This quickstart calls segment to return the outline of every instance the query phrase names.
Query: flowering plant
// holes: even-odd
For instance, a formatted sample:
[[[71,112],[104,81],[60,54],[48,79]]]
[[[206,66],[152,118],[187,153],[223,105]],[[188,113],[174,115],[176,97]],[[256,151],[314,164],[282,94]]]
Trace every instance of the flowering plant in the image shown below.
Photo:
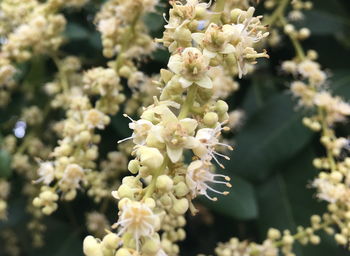
[[[3,238],[0,255],[53,255],[120,256],[170,256],[214,253],[219,256],[327,255],[322,253],[345,253],[350,239],[350,158],[347,120],[350,115],[348,76],[323,69],[321,44],[304,48],[304,41],[311,44],[313,30],[326,30],[313,22],[307,27],[308,19],[321,16],[317,2],[299,0],[267,0],[263,1],[235,0],[200,1],[116,0],[99,1],[85,0],[3,0],[0,4],[0,84],[1,127],[0,140],[0,234]],[[334,45],[333,28],[326,36]],[[347,30],[340,26],[336,29],[341,33]],[[25,227],[29,232],[18,232]]]

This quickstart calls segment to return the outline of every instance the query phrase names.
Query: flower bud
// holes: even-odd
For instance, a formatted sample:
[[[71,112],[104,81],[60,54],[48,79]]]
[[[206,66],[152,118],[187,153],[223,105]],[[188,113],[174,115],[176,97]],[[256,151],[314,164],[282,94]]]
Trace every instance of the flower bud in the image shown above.
[[[340,234],[336,234],[335,237],[336,242],[341,245],[345,245],[347,244],[347,240],[346,237]]]
[[[134,159],[130,161],[128,165],[128,170],[133,174],[137,174],[140,168],[140,162],[138,160]]]
[[[103,256],[102,250],[101,246],[93,236],[88,236],[84,239],[83,246],[83,250],[85,255],[88,256]]]
[[[129,75],[130,77],[132,71],[131,70],[129,67],[124,65],[125,66],[122,66],[119,70],[119,74],[120,76],[125,78],[129,78]]]
[[[221,100],[219,100],[216,104],[216,109],[219,114],[223,114],[227,112],[229,108],[227,103],[225,101]]]
[[[173,73],[166,69],[161,69],[160,72],[161,77],[164,82],[166,83],[173,77]]]
[[[138,150],[137,154],[139,155],[141,164],[144,166],[148,167],[152,171],[157,169],[163,164],[164,158],[163,156],[158,149],[149,147],[142,147]]]
[[[217,123],[219,118],[217,114],[214,112],[209,112],[205,114],[203,118],[203,121],[206,126],[211,127],[215,126]]]
[[[147,255],[154,255],[159,251],[160,247],[160,241],[155,239],[149,238],[144,243],[142,247],[142,252],[146,254]]]
[[[182,199],[177,200],[174,202],[173,209],[175,213],[179,215],[183,215],[187,211],[189,207],[189,203],[187,199],[186,198],[182,198]]]
[[[167,175],[161,175],[157,178],[156,183],[157,190],[158,189],[164,191],[170,191],[172,189],[173,185],[173,180]]]
[[[127,184],[123,184],[119,186],[118,190],[118,194],[119,198],[131,198],[131,200],[134,196],[134,192],[132,188],[130,188]]]
[[[183,183],[182,181],[180,182],[179,183],[175,185],[175,190],[174,188],[175,192],[174,190],[176,196],[182,198],[180,197],[184,197],[184,196],[189,193],[189,189],[187,185],[186,185],[184,181]]]
[[[118,236],[114,233],[109,233],[103,238],[102,242],[102,246],[110,250],[115,250],[117,248],[118,244],[119,240],[120,242],[120,237]]]
[[[120,249],[116,252],[115,256],[132,256],[132,255],[126,248],[122,248]]]

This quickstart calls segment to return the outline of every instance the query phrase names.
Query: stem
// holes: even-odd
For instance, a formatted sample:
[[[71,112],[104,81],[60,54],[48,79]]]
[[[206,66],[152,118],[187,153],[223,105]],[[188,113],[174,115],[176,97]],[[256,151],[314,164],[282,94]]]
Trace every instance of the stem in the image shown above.
[[[61,65],[61,61],[56,55],[52,55],[51,57],[55,64],[58,70],[58,72],[59,80],[62,86],[64,92],[67,93],[68,93],[69,88],[69,84],[68,79],[66,74],[62,69]]]
[[[298,232],[292,236],[295,239],[293,240],[298,240],[308,236],[309,235],[306,231],[306,229]],[[325,228],[329,226],[330,226],[331,223],[327,222],[322,223],[324,224],[318,225],[320,226],[314,229],[313,228],[314,232],[315,232]],[[285,245],[285,242],[284,244],[283,239],[279,240],[274,243],[275,247],[281,247]]]
[[[305,59],[305,54],[302,46],[299,40],[294,36],[290,34],[287,34],[291,41],[294,47],[296,54],[296,55],[301,61]],[[287,22],[283,15],[281,15],[280,20],[284,26],[288,23]]]
[[[327,123],[326,120],[325,113],[324,109],[320,108],[318,108],[318,113],[321,120],[322,132],[322,136],[330,136],[331,133]],[[336,170],[336,162],[330,149],[326,146],[325,145],[326,150],[327,158],[329,162],[331,171]]]
[[[186,118],[192,107],[196,96],[198,86],[194,84],[189,87],[189,88],[187,96],[185,101],[181,108],[178,118],[179,119],[181,119]]]
[[[225,5],[225,0],[217,0],[215,4],[215,6],[213,10],[214,13],[211,19],[211,22],[214,23],[218,24],[220,22],[221,14],[224,9]]]
[[[128,29],[125,33],[126,35],[123,40],[121,44],[122,46],[120,51],[116,59],[115,64],[115,70],[118,72],[124,60],[124,52],[128,49],[129,45],[135,34],[135,28],[138,21],[140,17],[140,11],[138,11]]]
[[[284,16],[284,13],[288,5],[289,1],[290,0],[281,0],[278,7],[275,10],[270,17],[269,17],[265,20],[265,24],[271,26],[282,16]]]
[[[142,199],[142,201],[150,197],[153,193],[155,189],[156,181],[158,177],[159,176],[164,172],[167,166],[169,161],[168,157],[167,156],[164,160],[163,164],[156,170],[154,175],[152,175],[152,179],[150,184],[147,186],[146,191]]]

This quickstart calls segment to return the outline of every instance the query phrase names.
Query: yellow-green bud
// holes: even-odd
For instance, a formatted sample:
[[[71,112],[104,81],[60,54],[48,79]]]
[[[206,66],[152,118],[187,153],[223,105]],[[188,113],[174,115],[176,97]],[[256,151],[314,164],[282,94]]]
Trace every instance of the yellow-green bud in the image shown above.
[[[240,9],[238,8],[236,8],[232,10],[230,14],[231,18],[234,23],[239,23],[238,19],[239,17],[243,20],[245,19],[246,13]]]
[[[173,36],[176,41],[189,42],[192,40],[192,34],[190,30],[181,26],[177,28],[174,33]]]
[[[340,234],[336,234],[335,237],[336,242],[341,245],[345,245],[347,244],[347,240],[346,237]]]
[[[221,100],[219,100],[216,104],[216,109],[218,113],[223,114],[227,112],[229,108],[227,103],[225,101]]]
[[[167,175],[161,175],[157,178],[156,183],[156,188],[162,191],[170,191],[172,189],[173,185],[173,180]]]
[[[268,231],[268,235],[267,233],[268,238],[273,239],[271,240],[276,240],[280,238],[281,236],[281,234],[279,230],[272,228],[271,227]]]
[[[120,240],[120,237],[118,236],[114,233],[110,233],[105,236],[104,237],[101,244],[102,244],[102,246],[110,250],[115,250],[117,247]]]
[[[310,238],[310,242],[315,245],[319,244],[320,242],[320,237],[316,235],[312,235]]]
[[[133,174],[137,174],[139,170],[140,166],[140,164],[138,160],[134,159],[130,161],[128,165],[128,170]]]
[[[179,183],[175,185],[174,190],[176,196],[182,198],[180,197],[184,197],[189,191],[189,188],[188,187],[185,183],[181,181],[180,183],[179,181]]]
[[[119,186],[118,191],[118,196],[121,198],[131,198],[131,200],[134,196],[134,193],[132,188],[131,188],[127,185],[125,184],[123,184]]]
[[[122,66],[119,70],[119,72],[118,72],[120,76],[125,78],[129,78],[132,72],[130,68],[130,67],[123,65],[125,66]]]
[[[170,196],[166,194],[167,195],[163,195],[160,199],[160,201],[164,206],[168,206],[172,204],[172,200]]]
[[[218,121],[219,117],[218,116],[215,112],[209,112],[205,114],[203,120],[204,124],[209,127],[212,127],[216,125]]]
[[[173,77],[173,73],[170,71],[166,69],[161,69],[160,72],[161,77],[164,82],[166,83]]]
[[[159,251],[160,247],[160,243],[159,241],[155,239],[149,238],[144,243],[142,247],[142,252],[146,254],[144,255],[154,255]]]
[[[164,158],[163,156],[157,148],[146,147],[142,147],[138,150],[137,154],[138,153],[140,157],[140,161],[142,165],[147,167],[152,171],[156,170],[157,169],[163,164]]]
[[[129,250],[125,248],[123,248],[119,249],[116,253],[115,256],[132,256],[132,255],[129,251]]]
[[[101,246],[94,237],[91,236],[87,236],[84,240],[83,245],[83,250],[85,255],[88,256],[103,256],[102,250]]]
[[[189,207],[189,203],[187,199],[186,198],[182,198],[182,199],[177,200],[174,202],[173,209],[174,212],[179,215],[183,215],[187,211]]]

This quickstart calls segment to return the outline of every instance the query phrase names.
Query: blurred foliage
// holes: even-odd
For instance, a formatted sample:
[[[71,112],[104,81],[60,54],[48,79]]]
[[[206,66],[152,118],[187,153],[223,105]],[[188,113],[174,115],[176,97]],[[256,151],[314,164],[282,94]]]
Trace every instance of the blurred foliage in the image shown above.
[[[226,167],[226,174],[231,177],[233,187],[230,194],[214,203],[204,199],[197,202],[211,209],[195,217],[191,217],[187,228],[188,238],[182,245],[184,255],[194,255],[198,253],[211,253],[217,241],[224,241],[233,236],[260,241],[264,238],[269,227],[295,230],[298,225],[307,225],[310,215],[322,212],[325,206],[314,198],[314,191],[307,186],[316,174],[311,162],[314,156],[323,153],[317,139],[301,122],[303,110],[296,108],[296,103],[286,91],[288,83],[287,78],[282,77],[278,65],[281,61],[292,57],[294,53],[287,38],[283,38],[281,47],[269,50],[271,59],[260,64],[253,77],[241,81],[241,90],[229,100],[233,109],[239,108],[246,112],[245,124],[237,134],[233,134],[236,148],[230,155],[231,160],[224,163]],[[305,42],[305,47],[317,50],[320,54],[320,61],[323,67],[328,68],[331,76],[329,87],[336,93],[350,101],[350,2],[346,0],[314,0],[315,10],[306,13],[305,23],[299,25],[311,28],[313,36]],[[0,223],[0,229],[13,228],[18,236],[23,255],[34,256],[75,256],[82,255],[82,239],[87,234],[84,225],[85,213],[95,207],[92,202],[79,198],[71,204],[65,205],[51,217],[45,220],[48,227],[45,238],[46,244],[42,249],[30,250],[30,234],[24,231],[28,217],[24,210],[26,201],[21,197],[21,179],[12,174],[11,179],[14,183],[10,204],[9,221]],[[91,4],[81,10],[66,12],[69,22],[65,32],[68,42],[61,51],[83,57],[85,69],[105,62],[101,54],[101,44],[99,36],[91,22],[97,5]],[[22,81],[23,90],[41,102],[47,100],[41,96],[40,86],[45,82],[50,80],[54,71],[53,64],[45,58],[38,58],[21,66],[22,74],[18,79]],[[101,145],[107,149],[115,148],[116,141],[129,135],[128,122],[120,113],[112,118],[112,126],[103,133],[108,139]],[[297,256],[350,255],[324,235],[324,242],[317,246],[309,246],[297,249]],[[18,115],[22,106],[26,104],[20,95],[14,95],[7,111],[0,110],[0,123],[10,123]],[[153,56],[154,64],[149,66],[145,62],[141,69],[150,74],[167,65],[168,53],[161,49],[155,52]],[[153,36],[160,36],[164,22],[162,14],[165,8],[161,8],[158,14],[149,15],[145,20]],[[0,177],[9,177],[11,156],[6,151],[0,151]],[[112,223],[116,218],[116,208],[111,204],[108,217]],[[349,125],[339,128],[349,132]],[[0,240],[0,255],[2,256],[2,246]],[[202,219],[206,220],[203,225]]]

